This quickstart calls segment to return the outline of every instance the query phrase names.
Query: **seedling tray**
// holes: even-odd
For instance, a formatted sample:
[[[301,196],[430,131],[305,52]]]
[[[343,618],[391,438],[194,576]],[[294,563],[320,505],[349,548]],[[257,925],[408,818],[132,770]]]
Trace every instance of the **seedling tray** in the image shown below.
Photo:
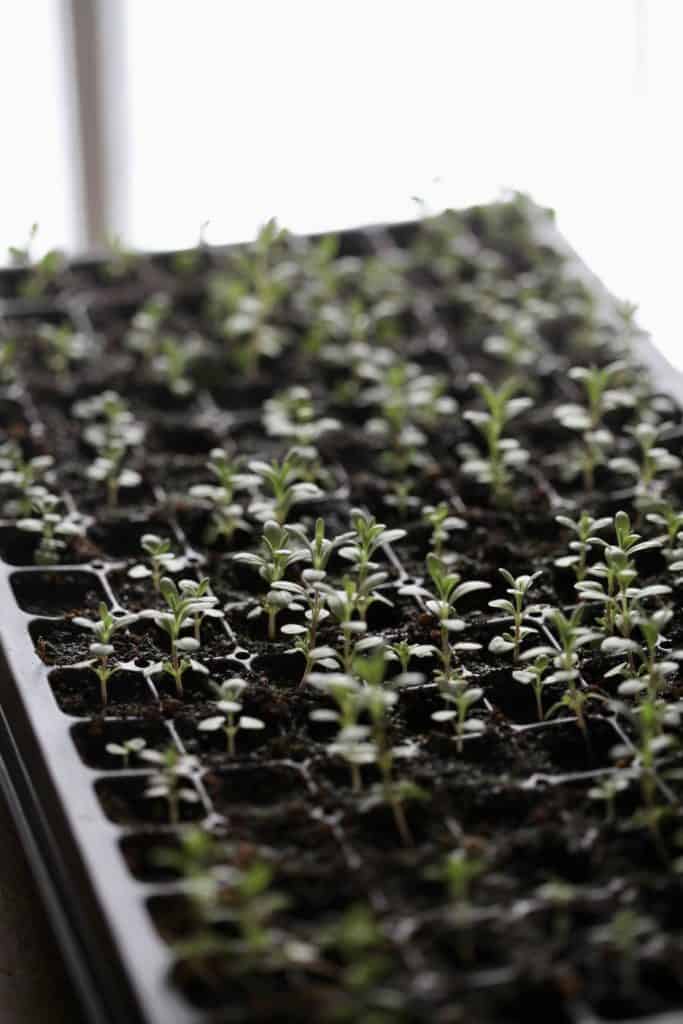
[[[85,515],[87,541],[69,549],[74,556],[55,566],[34,565],[31,542],[9,518],[0,523],[1,781],[88,1019],[99,1024],[199,1024],[222,1021],[374,1020],[404,1022],[514,1021],[553,1014],[559,1024],[588,1024],[617,1019],[674,1024],[683,1006],[680,945],[667,971],[654,954],[629,1013],[612,974],[602,986],[593,964],[581,977],[582,955],[540,965],[533,961],[563,926],[561,913],[539,895],[540,883],[560,880],[581,890],[570,924],[580,942],[622,905],[641,907],[649,891],[654,918],[676,933],[665,906],[682,896],[675,882],[641,893],[633,886],[640,865],[660,870],[648,839],[638,832],[604,838],[600,808],[586,805],[586,790],[615,771],[609,750],[618,743],[634,752],[634,734],[610,708],[589,714],[590,748],[568,714],[540,723],[522,687],[514,690],[506,660],[479,661],[486,732],[466,737],[458,751],[446,727],[435,727],[429,715],[440,706],[438,688],[423,684],[401,688],[397,712],[402,738],[417,738],[422,748],[413,779],[434,792],[432,804],[405,805],[416,845],[403,848],[386,807],[360,815],[348,798],[334,795],[346,785],[346,768],[325,755],[326,732],[309,725],[307,713],[321,702],[309,687],[297,688],[297,662],[254,632],[242,608],[254,595],[254,581],[229,569],[231,551],[208,553],[194,512],[168,495],[196,480],[208,449],[233,438],[252,458],[282,450],[259,427],[260,401],[295,380],[276,358],[257,379],[250,405],[240,379],[223,389],[205,380],[190,401],[163,400],[141,379],[154,418],[154,447],[137,461],[148,471],[144,500],[129,499],[121,516],[102,515],[101,502],[77,482],[74,464],[83,457],[65,426],[73,396],[37,369],[2,386],[0,426],[30,454],[53,452],[65,507]],[[240,857],[262,849],[274,865],[277,884],[305,906],[287,919],[296,938],[367,900],[399,967],[369,994],[300,967],[240,980],[232,994],[174,966],[173,942],[183,934],[187,885],[155,865],[151,851],[167,846],[195,821],[238,845]],[[75,613],[93,616],[100,600],[116,611],[141,608],[149,593],[126,576],[139,555],[139,538],[152,530],[170,538],[192,569],[225,573],[216,585],[230,613],[208,642],[212,675],[245,675],[254,691],[244,705],[266,721],[265,741],[257,737],[229,760],[197,728],[196,704],[209,715],[208,697],[197,681],[188,690],[190,712],[152,672],[153,656],[128,642],[125,672],[111,678],[111,705],[98,710],[85,638],[69,620]],[[0,277],[2,333],[30,347],[40,322],[70,325],[95,345],[103,342],[110,363],[76,385],[79,399],[123,380],[114,358],[133,316],[152,294],[169,294],[185,330],[200,318],[206,278],[237,249],[203,250],[190,274],[177,271],[186,253],[151,256],[127,276],[113,282],[98,259],[74,264],[39,299],[21,297],[21,272]],[[520,504],[500,517],[475,487],[462,510],[475,533],[454,547],[472,560],[472,537],[483,562],[525,571],[526,539],[538,530],[546,574],[565,608],[571,605],[571,584],[553,577],[552,556],[563,553],[553,515],[566,507],[533,464],[522,478]],[[520,215],[537,250],[593,295],[595,320],[613,337],[622,327],[615,302],[559,236],[548,215],[524,199],[488,208],[496,226],[490,237],[486,208],[463,213],[472,236],[513,263]],[[141,760],[121,771],[104,746],[139,736],[153,749],[171,745],[200,757],[188,780],[197,795],[176,827],[141,798],[151,769]],[[433,361],[464,377],[470,365],[458,352],[459,317],[427,276],[417,279],[414,301],[400,313],[401,327],[413,340],[409,357],[427,369]],[[497,865],[471,915],[472,950],[461,947],[442,886],[430,877],[431,858],[446,851],[448,835],[455,849],[497,848]],[[351,468],[368,455],[349,422],[342,467],[318,513],[344,528],[353,502],[371,507],[384,522],[398,523],[373,481],[376,447],[358,478]],[[415,223],[341,232],[339,254],[398,268],[421,228]],[[639,333],[633,339],[634,353],[679,431],[683,380]],[[415,544],[396,543],[383,552],[395,589],[422,577],[415,552],[426,548],[425,531],[408,516]],[[548,389],[576,358],[566,348],[572,325],[557,319],[555,338],[559,361],[532,370]],[[397,613],[375,614],[371,631],[396,640],[405,617],[430,640],[410,601],[403,600]],[[465,604],[469,635],[486,647],[502,620],[482,614],[483,602]],[[632,504],[633,494],[626,484],[603,500],[601,515]],[[617,842],[622,878],[592,854]],[[678,815],[680,792],[662,780],[661,799]],[[528,957],[508,950],[527,936],[535,943]],[[501,534],[518,516],[523,524],[507,542]],[[542,413],[527,429],[536,438],[545,430]],[[136,377],[128,377],[127,399],[136,402]],[[551,639],[546,623],[538,619],[539,638]]]

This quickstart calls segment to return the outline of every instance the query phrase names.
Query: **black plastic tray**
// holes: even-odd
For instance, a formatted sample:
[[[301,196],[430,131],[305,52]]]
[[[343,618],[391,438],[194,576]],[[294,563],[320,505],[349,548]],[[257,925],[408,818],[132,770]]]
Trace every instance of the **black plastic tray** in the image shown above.
[[[0,564],[0,784],[8,800],[39,887],[88,1019],[95,1024],[196,1024],[212,1016],[191,1008],[169,980],[170,952],[153,925],[145,904],[155,894],[170,891],[168,886],[137,881],[130,873],[119,847],[123,829],[105,818],[94,784],[106,774],[83,764],[71,735],[77,720],[59,712],[47,679],[50,669],[37,658],[29,631],[32,621],[46,618],[21,611],[12,588],[12,578],[21,573],[43,571],[34,566]],[[78,322],[87,308],[88,295],[76,293],[64,301],[0,299],[0,321],[44,314],[66,314]],[[538,217],[539,239],[567,255],[574,271],[591,289],[604,317],[614,316],[615,302],[602,285],[578,258],[546,218]],[[644,337],[637,340],[639,359],[648,367],[656,387],[683,403],[683,378]],[[386,225],[341,232],[342,252],[362,252],[372,248],[371,240],[387,233]],[[102,572],[95,564],[56,566],[56,571],[88,572],[102,580]],[[677,1013],[637,1019],[652,1024],[676,1024],[682,1018]],[[395,242],[412,233],[411,223],[389,226]],[[111,303],[119,303],[131,288],[113,285],[110,292]],[[595,1024],[597,1018],[577,1006],[577,1024]],[[132,290],[150,291],[143,283]],[[108,771],[105,778],[114,779],[117,773]],[[159,255],[161,262],[174,254]]]

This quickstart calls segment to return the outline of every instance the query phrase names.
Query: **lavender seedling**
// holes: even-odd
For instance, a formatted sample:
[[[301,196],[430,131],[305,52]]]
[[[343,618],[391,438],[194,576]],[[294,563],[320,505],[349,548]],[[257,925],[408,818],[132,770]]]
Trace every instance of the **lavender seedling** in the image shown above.
[[[340,556],[351,563],[357,578],[359,589],[365,583],[370,573],[379,568],[379,564],[372,559],[380,548],[385,548],[406,536],[406,531],[402,529],[387,529],[383,523],[378,523],[374,517],[359,509],[354,509],[351,513],[351,522],[354,532],[350,543],[343,546],[339,552]]]
[[[575,586],[581,600],[599,602],[605,606],[601,624],[607,633],[611,634],[617,631],[623,636],[629,638],[633,628],[636,602],[651,597],[669,595],[670,587],[657,583],[646,587],[634,587],[637,572],[633,558],[637,553],[662,546],[658,539],[642,540],[640,535],[632,531],[630,519],[626,512],[618,511],[614,518],[615,543],[609,543],[600,538],[595,538],[595,543],[603,547],[604,561],[597,562],[586,571],[590,578],[577,582]]]
[[[612,470],[632,477],[635,482],[639,507],[646,505],[653,506],[661,497],[662,487],[656,477],[670,473],[680,468],[682,460],[662,445],[657,443],[664,432],[673,425],[669,423],[653,424],[643,420],[629,431],[636,440],[639,450],[639,460],[621,456],[611,459],[609,465]]]
[[[490,584],[483,581],[463,581],[459,573],[449,572],[447,564],[431,552],[427,557],[427,569],[434,587],[434,596],[425,588],[411,584],[400,588],[399,593],[420,598],[426,597],[425,608],[437,619],[440,636],[440,648],[438,653],[441,661],[441,669],[438,680],[445,686],[451,678],[453,666],[453,651],[458,650],[479,650],[480,644],[452,644],[450,637],[452,633],[462,632],[466,625],[464,620],[457,615],[456,605],[465,595],[481,590],[490,589]]]
[[[236,499],[235,495],[241,491],[250,491],[259,484],[259,477],[255,474],[250,474],[242,471],[242,458],[232,458],[224,449],[216,448],[211,450],[207,467],[216,480],[216,484],[201,484],[190,486],[189,493],[192,498],[206,504],[210,510],[210,522],[205,535],[205,542],[212,546],[220,537],[230,544],[237,528],[246,532],[252,529],[245,520],[243,507]]]
[[[327,576],[327,569],[330,558],[335,551],[340,549],[352,539],[354,535],[351,531],[337,535],[333,540],[325,537],[325,525],[322,518],[318,518],[315,524],[314,535],[311,540],[304,528],[296,524],[287,526],[288,533],[298,543],[303,554],[303,558],[308,564],[301,572],[301,589],[295,592],[307,601],[308,607],[305,613],[306,627],[291,623],[283,628],[283,632],[296,636],[295,646],[304,656],[306,660],[304,678],[321,659],[329,658],[330,654],[324,653],[327,649],[317,647],[317,637],[319,625],[330,615],[329,611],[324,607],[326,599],[324,582]]]
[[[170,541],[153,534],[144,534],[139,542],[144,553],[148,556],[150,567],[142,563],[138,563],[128,571],[128,576],[133,579],[140,579],[151,578],[155,592],[159,593],[162,575],[180,572],[186,567],[186,559],[173,553]]]
[[[557,646],[541,645],[527,650],[524,655],[526,661],[548,656],[551,660],[554,671],[545,678],[544,684],[561,683],[566,686],[565,694],[545,714],[546,719],[566,708],[574,714],[587,744],[589,740],[585,716],[585,707],[587,703],[605,700],[602,696],[593,692],[580,689],[579,654],[581,648],[602,638],[603,634],[580,624],[584,608],[578,605],[569,617],[557,609],[550,616],[550,621],[554,627],[559,642]]]
[[[446,562],[453,560],[453,556],[444,554],[443,545],[449,540],[451,532],[467,529],[467,523],[461,518],[452,514],[446,502],[441,502],[436,506],[426,505],[422,511],[422,520],[432,528],[430,547],[435,556]]]
[[[41,298],[52,285],[66,266],[65,254],[56,249],[49,250],[39,259],[34,262],[33,255],[34,242],[38,233],[38,223],[33,223],[30,229],[28,239],[25,245],[21,247],[10,246],[8,252],[12,266],[27,268],[29,272],[20,285],[19,293],[22,298],[31,299]]]
[[[402,670],[394,682],[399,685],[408,683],[417,683],[422,681],[424,677],[421,673],[409,672],[410,661],[415,658],[420,659],[429,658],[438,654],[437,648],[430,644],[409,643],[408,641],[400,641],[386,645],[386,660],[391,661],[398,661]]]
[[[664,502],[656,510],[645,515],[648,521],[663,529],[663,533],[657,538],[662,545],[663,552],[668,561],[673,561],[683,556],[683,512],[677,512],[671,504]]]
[[[607,413],[621,407],[631,407],[635,401],[630,391],[616,386],[628,365],[620,360],[603,367],[573,367],[569,373],[570,377],[583,385],[585,404],[569,403],[558,406],[555,411],[556,418],[568,429],[581,435],[583,446],[581,461],[585,489],[593,490],[595,468],[606,461],[606,453],[613,442],[613,435],[604,425],[603,420]]]
[[[406,780],[396,781],[393,775],[394,760],[411,758],[417,755],[418,749],[414,743],[391,744],[388,735],[389,714],[397,699],[396,692],[382,686],[387,665],[383,645],[374,647],[369,655],[358,655],[354,658],[353,669],[364,685],[360,692],[361,705],[367,711],[371,725],[371,741],[368,745],[373,761],[377,764],[381,778],[380,784],[364,803],[369,808],[379,801],[390,807],[400,836],[406,846],[412,845],[413,841],[403,806],[406,800],[423,800],[428,797],[418,786]]]
[[[108,686],[109,680],[114,673],[121,670],[121,666],[111,663],[110,658],[115,652],[112,640],[115,634],[137,620],[138,616],[133,614],[113,615],[104,603],[100,603],[98,610],[99,619],[93,620],[83,617],[76,617],[72,620],[75,625],[88,630],[95,635],[95,641],[90,644],[89,650],[94,659],[90,664],[99,681],[101,702],[104,707],[108,704]]]
[[[169,295],[160,292],[150,296],[135,314],[125,340],[128,347],[144,356],[146,360],[152,360],[157,350],[161,327],[171,310],[173,304]]]
[[[165,334],[160,338],[156,353],[151,361],[152,368],[165,384],[172,395],[182,398],[192,394],[195,389],[195,384],[191,374],[192,365],[204,351],[205,345],[204,339],[199,334],[193,334],[181,340],[170,334]]]
[[[387,442],[382,461],[394,472],[406,471],[411,465],[418,465],[426,461],[419,452],[427,443],[427,437],[422,428],[434,427],[441,417],[452,416],[457,408],[456,400],[444,394],[445,381],[434,375],[422,372],[418,364],[396,360],[394,353],[389,365],[380,367],[373,363],[366,364],[365,374],[373,369],[372,386],[364,392],[362,400],[366,404],[378,406],[382,415],[371,418],[366,424],[366,429]]]
[[[136,420],[126,403],[116,392],[107,391],[75,403],[73,410],[75,416],[86,421],[82,437],[96,451],[96,457],[86,472],[89,478],[106,485],[107,503],[110,510],[116,507],[119,489],[137,487],[141,481],[140,474],[123,464],[129,449],[142,443],[145,432],[144,426]]]
[[[31,516],[35,494],[45,493],[54,483],[54,458],[50,455],[40,455],[25,459],[20,446],[16,441],[11,440],[0,444],[0,487],[6,487],[19,496],[4,503],[3,510],[4,514],[11,517],[24,518]]]
[[[260,730],[265,728],[265,723],[260,719],[251,716],[241,715],[242,705],[239,698],[247,685],[245,681],[239,678],[232,678],[215,687],[220,699],[214,702],[220,714],[204,719],[198,725],[199,730],[203,732],[212,732],[222,729],[225,734],[227,743],[226,750],[230,757],[235,757],[235,738],[239,730]]]
[[[249,513],[262,522],[273,520],[280,525],[285,523],[291,510],[295,505],[323,498],[324,493],[316,484],[304,479],[306,475],[306,467],[299,451],[295,449],[289,452],[282,461],[273,460],[270,464],[259,460],[253,460],[248,463],[248,468],[259,480],[261,485],[270,492],[270,496],[256,499],[249,505]]]
[[[265,357],[273,358],[281,352],[287,337],[285,329],[274,320],[277,308],[286,295],[290,294],[293,280],[297,272],[296,264],[288,258],[283,245],[286,234],[272,218],[263,226],[254,242],[233,254],[229,273],[221,272],[213,274],[209,280],[209,312],[222,336],[228,341],[231,360],[246,377],[252,379],[257,375],[261,361]]]
[[[154,767],[153,773],[150,777],[143,795],[149,799],[163,798],[167,805],[170,825],[179,825],[181,804],[195,804],[200,800],[196,790],[189,784],[192,774],[198,767],[198,760],[191,755],[181,754],[175,747],[171,746],[164,751],[143,750],[140,755],[142,759]]]
[[[584,581],[587,571],[587,559],[588,553],[601,542],[595,535],[612,524],[612,520],[609,516],[595,519],[583,511],[579,519],[575,520],[563,515],[557,515],[555,519],[557,523],[571,531],[575,538],[569,542],[570,554],[555,559],[554,564],[560,568],[571,568],[574,572],[578,582]]]
[[[198,581],[190,579],[183,579],[179,581],[178,587],[185,600],[189,599],[199,604],[191,611],[190,616],[192,620],[194,637],[197,643],[201,644],[201,628],[205,619],[223,620],[224,616],[224,611],[217,607],[218,599],[210,592],[210,582],[207,576]]]
[[[616,800],[619,793],[625,791],[630,786],[630,777],[625,771],[615,770],[614,772],[606,776],[588,790],[588,797],[593,801],[604,803],[605,809],[605,822],[609,825],[615,824],[616,816]]]
[[[542,722],[544,715],[542,693],[549,680],[545,675],[551,664],[550,654],[539,654],[534,651],[532,660],[526,658],[527,651],[520,658],[521,662],[527,662],[526,667],[517,669],[512,672],[513,679],[522,684],[531,686],[535,698],[538,720]]]
[[[319,708],[312,711],[309,716],[312,721],[338,725],[337,735],[333,743],[328,746],[328,753],[334,756],[339,756],[349,764],[352,790],[355,794],[362,790],[361,765],[374,763],[374,750],[367,742],[369,730],[367,726],[358,724],[363,707],[361,682],[350,674],[335,672],[323,673],[313,672],[306,678],[310,684],[332,699],[337,706],[337,710],[325,708]]]
[[[57,325],[48,323],[44,323],[39,326],[38,335],[46,350],[46,365],[58,377],[64,376],[70,369],[73,363],[81,362],[91,354],[92,345],[89,338],[85,335],[76,331],[68,324]]]
[[[160,592],[166,603],[167,609],[163,611],[152,609],[140,613],[140,617],[151,618],[169,636],[171,650],[170,658],[161,664],[162,671],[171,676],[174,681],[178,697],[183,698],[183,676],[190,669],[207,675],[207,670],[203,665],[187,655],[195,654],[201,646],[200,641],[196,636],[183,636],[183,631],[189,628],[195,628],[196,616],[205,614],[215,608],[218,599],[207,593],[198,596],[194,591],[198,585],[196,581],[181,581],[178,585],[169,577],[162,577],[160,584]],[[190,588],[184,587],[184,583],[190,583]]]
[[[492,638],[489,645],[489,651],[498,654],[512,653],[513,661],[519,662],[521,646],[525,639],[538,633],[537,628],[524,625],[525,617],[540,611],[543,606],[537,605],[525,607],[527,594],[542,572],[538,571],[530,575],[522,575],[515,578],[507,570],[500,568],[499,572],[509,585],[506,591],[511,597],[491,600],[488,606],[504,612],[513,619],[512,631],[503,633]]]
[[[141,737],[135,737],[130,739],[122,741],[121,743],[113,742],[108,743],[105,748],[107,753],[114,757],[119,757],[121,760],[121,766],[123,770],[129,768],[130,759],[132,755],[140,754],[146,747],[146,740]]]
[[[617,690],[621,696],[640,696],[644,691],[648,693],[651,699],[656,699],[667,678],[677,673],[679,667],[676,660],[658,657],[661,646],[665,640],[664,631],[673,618],[673,611],[669,608],[660,608],[649,616],[639,609],[635,611],[633,619],[643,641],[638,642],[634,639],[614,636],[604,639],[600,648],[603,654],[624,657],[628,660],[621,661],[606,673],[606,678],[620,675],[625,678]]]
[[[474,385],[485,402],[486,411],[470,410],[463,413],[463,418],[474,425],[482,436],[486,445],[486,458],[482,458],[468,446],[463,447],[464,460],[462,471],[490,487],[495,502],[501,504],[508,500],[510,492],[511,471],[523,467],[528,459],[528,452],[522,448],[516,439],[503,437],[504,430],[510,421],[531,406],[533,400],[528,397],[514,397],[519,385],[513,378],[495,389],[488,384],[481,374],[470,374],[470,382]]]
[[[266,400],[263,406],[263,422],[267,435],[285,439],[299,447],[305,448],[313,446],[326,433],[341,428],[340,421],[330,417],[317,417],[311,393],[307,387],[297,386],[287,389]]]
[[[261,545],[261,554],[250,552],[239,552],[232,557],[239,563],[248,565],[257,570],[259,575],[269,586],[269,590],[258,606],[249,613],[252,619],[265,612],[267,617],[269,639],[274,641],[276,634],[276,619],[279,612],[295,603],[296,608],[303,610],[294,600],[299,593],[299,588],[290,589],[282,586],[276,588],[275,584],[282,584],[285,573],[290,566],[305,559],[307,554],[304,549],[293,550],[289,545],[289,534],[287,529],[274,521],[270,520],[264,524]]]
[[[464,738],[465,734],[478,734],[484,732],[487,724],[479,718],[469,717],[471,707],[482,699],[484,690],[480,687],[469,686],[465,678],[451,678],[442,686],[441,695],[449,707],[433,712],[430,717],[434,722],[451,722],[455,735],[457,752],[462,753]]]
[[[32,500],[32,515],[17,520],[16,525],[20,531],[41,535],[33,560],[40,565],[52,565],[60,562],[62,554],[68,547],[68,539],[83,535],[86,529],[77,514],[57,511],[62,503],[59,496],[49,493],[43,486],[34,486],[27,491]]]

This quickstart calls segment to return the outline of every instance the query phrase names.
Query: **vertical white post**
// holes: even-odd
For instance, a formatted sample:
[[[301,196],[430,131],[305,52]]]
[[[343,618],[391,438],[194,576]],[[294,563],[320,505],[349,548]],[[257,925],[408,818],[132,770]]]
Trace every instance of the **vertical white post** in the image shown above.
[[[125,35],[123,27],[123,0],[62,0],[64,50],[71,97],[73,136],[80,168],[79,245],[88,249],[103,247],[113,234],[122,232],[125,221],[125,161],[126,157],[125,122]]]

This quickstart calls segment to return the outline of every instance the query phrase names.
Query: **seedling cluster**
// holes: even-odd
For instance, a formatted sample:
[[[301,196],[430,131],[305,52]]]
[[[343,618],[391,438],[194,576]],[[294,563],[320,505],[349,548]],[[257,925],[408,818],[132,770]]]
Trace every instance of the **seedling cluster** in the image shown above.
[[[620,955],[620,981],[647,1006],[647,956],[666,974],[674,937],[662,906],[679,897],[681,814],[681,617],[677,598],[683,576],[683,515],[679,408],[651,385],[639,364],[637,330],[624,310],[606,317],[592,295],[536,235],[539,211],[520,196],[490,207],[427,217],[416,227],[339,239],[297,240],[270,220],[252,245],[217,253],[205,247],[171,273],[117,250],[106,276],[138,281],[135,307],[93,306],[89,331],[81,307],[65,305],[75,323],[31,329],[41,365],[31,366],[21,345],[3,341],[0,377],[12,429],[0,439],[0,533],[30,552],[16,575],[42,581],[41,603],[16,587],[29,615],[40,617],[36,643],[60,709],[88,726],[86,748],[105,810],[130,829],[154,825],[155,848],[145,870],[170,872],[182,900],[181,933],[172,944],[180,987],[219,1006],[264,986],[312,998],[314,1019],[384,1022],[445,1019],[460,998],[473,1021],[515,1018],[524,984],[553,995],[553,1009],[600,1004],[600,973],[591,957]],[[30,289],[50,294],[66,272],[56,264],[30,271]],[[37,409],[46,367],[65,385],[41,422]],[[486,980],[489,956],[513,979],[500,998]],[[74,604],[52,612],[50,588],[62,579]],[[659,928],[669,936],[663,950],[638,948]]]

